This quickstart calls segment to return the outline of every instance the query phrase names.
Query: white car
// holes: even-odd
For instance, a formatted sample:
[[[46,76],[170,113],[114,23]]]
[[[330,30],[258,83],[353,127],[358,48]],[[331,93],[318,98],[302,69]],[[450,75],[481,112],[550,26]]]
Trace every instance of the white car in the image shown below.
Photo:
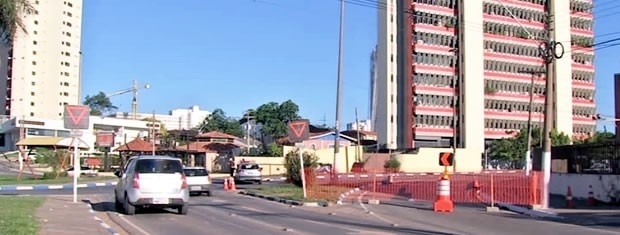
[[[132,215],[136,213],[137,209],[144,208],[169,208],[176,209],[178,213],[183,215],[188,214],[189,190],[186,178],[183,169],[183,165],[180,159],[167,156],[152,156],[138,156],[130,158],[122,171],[115,172],[115,175],[120,178],[115,188],[115,204],[117,209],[122,210],[128,215]]]
[[[258,164],[254,163],[242,163],[238,165],[234,179],[237,182],[255,182],[259,184],[262,184],[262,169]]]
[[[203,167],[184,167],[184,171],[190,192],[190,196],[195,195],[200,195],[204,193],[208,196],[212,196],[211,189],[211,184],[212,182],[208,171]]]

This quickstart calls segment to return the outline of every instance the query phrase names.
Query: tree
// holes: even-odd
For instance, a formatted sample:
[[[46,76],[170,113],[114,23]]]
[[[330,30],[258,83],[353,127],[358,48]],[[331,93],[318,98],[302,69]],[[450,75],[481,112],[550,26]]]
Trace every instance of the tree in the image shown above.
[[[505,138],[493,141],[488,152],[490,159],[509,163],[514,167],[518,166],[522,163],[527,151],[527,129],[524,128],[519,132],[517,136],[510,138]],[[571,143],[571,138],[567,135],[552,129],[550,135],[552,146],[567,145]],[[538,147],[541,139],[541,130],[537,127],[533,127],[532,130],[531,147],[533,148]]]
[[[83,104],[89,106],[90,110],[90,115],[97,116],[99,116],[107,114],[115,111],[119,108],[118,107],[113,105],[113,104],[104,92],[100,92],[93,96],[87,95],[85,98]]]
[[[267,147],[267,154],[272,157],[281,157],[282,155],[283,147],[274,142],[272,143],[270,143]]]
[[[239,125],[239,120],[234,119],[236,118],[227,117],[224,111],[220,108],[216,109],[208,116],[202,121],[198,128],[202,132],[218,131],[219,132],[225,133],[239,137],[244,137],[244,132],[240,124]]]
[[[299,119],[301,118],[298,114],[299,110],[299,106],[290,100],[288,100],[280,104],[276,102],[270,102],[262,105],[258,107],[255,111],[255,118],[256,122],[262,124],[263,135],[269,135],[275,137],[284,137],[287,133],[287,122]]]
[[[18,30],[22,30],[26,34],[28,33],[22,20],[24,15],[28,15],[33,13],[34,9],[31,4],[29,0],[0,0],[0,31],[3,43],[6,45],[12,45],[15,36]]]
[[[302,186],[301,174],[300,169],[300,165],[299,150],[295,150],[297,151],[292,151],[287,154],[284,159],[284,166],[286,169],[287,180],[291,183],[298,186]],[[315,169],[320,164],[318,163],[319,159],[314,153],[304,152],[302,154],[304,161],[304,169]],[[308,179],[312,179],[314,177],[306,175]],[[315,171],[307,171],[306,172],[310,173]]]
[[[615,139],[615,134],[605,131],[602,132],[598,131],[589,137],[584,139],[576,139],[575,138],[574,143],[579,144],[594,144],[609,143],[614,141]]]

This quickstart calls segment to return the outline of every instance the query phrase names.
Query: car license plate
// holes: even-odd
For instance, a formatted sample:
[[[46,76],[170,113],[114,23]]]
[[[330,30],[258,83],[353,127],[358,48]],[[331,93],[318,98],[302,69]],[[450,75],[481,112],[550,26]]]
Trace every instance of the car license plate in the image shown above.
[[[169,204],[169,198],[154,198],[153,200],[153,204]]]
[[[201,187],[199,186],[193,186],[189,189],[194,190],[201,190]]]

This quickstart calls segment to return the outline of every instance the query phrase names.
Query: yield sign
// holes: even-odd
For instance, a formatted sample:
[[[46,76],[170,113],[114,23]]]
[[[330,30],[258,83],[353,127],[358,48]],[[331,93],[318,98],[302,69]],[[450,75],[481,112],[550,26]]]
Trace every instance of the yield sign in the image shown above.
[[[439,165],[442,166],[452,166],[454,162],[454,154],[450,152],[441,152],[439,155]]]
[[[288,137],[291,142],[302,142],[305,140],[309,139],[309,121],[307,120],[295,120],[297,121],[292,121],[288,123]]]
[[[64,120],[64,127],[67,129],[77,130],[80,129],[89,129],[89,107],[81,105],[65,105]]]

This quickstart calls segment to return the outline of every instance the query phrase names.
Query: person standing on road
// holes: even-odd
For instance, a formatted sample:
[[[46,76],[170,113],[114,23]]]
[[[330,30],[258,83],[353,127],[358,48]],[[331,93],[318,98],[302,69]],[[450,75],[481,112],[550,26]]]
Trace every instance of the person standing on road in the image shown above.
[[[235,163],[234,158],[230,157],[232,158],[229,158],[230,172],[230,177],[234,177],[234,173],[236,168],[236,164]]]

